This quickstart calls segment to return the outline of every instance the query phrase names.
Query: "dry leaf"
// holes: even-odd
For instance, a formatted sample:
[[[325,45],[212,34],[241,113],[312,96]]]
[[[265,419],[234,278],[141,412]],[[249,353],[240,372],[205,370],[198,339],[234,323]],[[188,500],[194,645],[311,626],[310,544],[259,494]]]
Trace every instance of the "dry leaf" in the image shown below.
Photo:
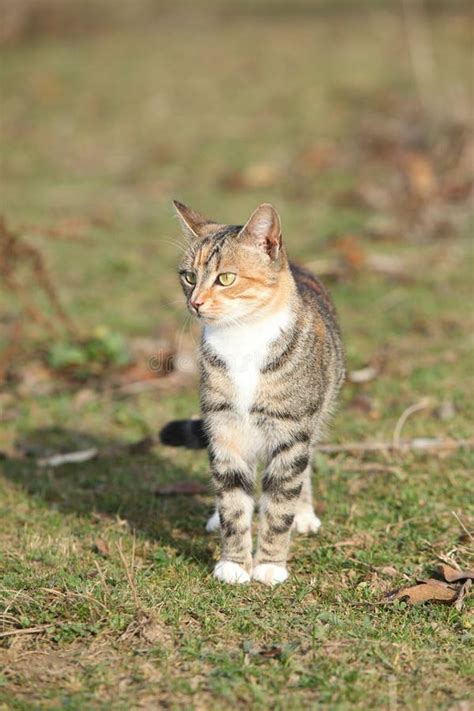
[[[402,158],[402,168],[405,174],[410,192],[417,197],[422,199],[426,199],[432,196],[436,189],[437,185],[432,163],[429,157],[419,152],[406,152]]]
[[[282,654],[282,647],[274,645],[270,647],[262,648],[258,653],[258,655],[265,658],[275,658],[279,659]]]
[[[439,566],[439,571],[443,576],[445,580],[449,583],[455,582],[467,579],[474,580],[474,570],[470,569],[464,570],[457,570],[445,564]]]
[[[184,495],[189,495],[208,494],[209,490],[207,486],[200,481],[192,480],[184,480],[182,481],[178,481],[159,487],[155,490],[155,494],[161,496]]]
[[[94,543],[92,547],[93,552],[94,552],[105,558],[109,556],[110,552],[109,545],[105,539],[98,538]]]
[[[341,257],[345,266],[352,270],[357,271],[364,267],[366,260],[366,254],[361,244],[361,239],[358,235],[348,234],[336,239],[335,248]]]
[[[458,590],[451,588],[441,581],[434,580],[430,580],[413,586],[405,587],[393,592],[389,593],[387,597],[392,600],[401,600],[406,599],[408,603],[413,605],[425,602],[431,602],[452,603],[458,598]]]

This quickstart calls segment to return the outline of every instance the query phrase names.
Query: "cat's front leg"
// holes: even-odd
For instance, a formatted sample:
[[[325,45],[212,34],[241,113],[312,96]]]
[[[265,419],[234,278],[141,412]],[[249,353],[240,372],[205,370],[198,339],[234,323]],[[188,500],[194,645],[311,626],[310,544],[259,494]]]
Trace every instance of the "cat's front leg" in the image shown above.
[[[283,582],[288,576],[286,564],[290,540],[290,535],[305,479],[310,455],[309,446],[295,446],[294,451],[277,452],[271,459],[262,480],[262,495],[260,503],[260,519],[259,536],[252,577],[265,584],[272,585]]]
[[[235,453],[227,451],[213,443],[210,456],[213,481],[216,491],[216,503],[221,534],[221,557],[214,569],[214,577],[228,583],[249,583],[252,570],[252,549],[251,526],[254,504],[253,496],[254,474],[253,469],[239,456]]]

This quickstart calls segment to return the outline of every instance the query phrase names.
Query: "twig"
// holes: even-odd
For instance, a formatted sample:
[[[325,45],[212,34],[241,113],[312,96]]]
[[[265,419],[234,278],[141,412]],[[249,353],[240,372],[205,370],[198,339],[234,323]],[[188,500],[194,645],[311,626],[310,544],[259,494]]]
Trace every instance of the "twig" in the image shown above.
[[[472,541],[474,537],[472,534],[467,528],[458,515],[455,511],[451,512],[467,536],[468,536]]]
[[[343,465],[339,468],[343,471],[352,471],[372,473],[389,474],[400,475],[400,468],[396,466],[392,466],[375,462],[362,463],[356,460],[351,460],[353,461]]]
[[[51,588],[46,588],[42,587],[44,588],[39,588],[43,591],[57,596],[66,598],[70,596],[82,598],[88,600],[101,607],[107,611],[110,612],[109,608],[100,601],[95,599],[92,595],[85,593],[80,593],[73,591],[62,592],[62,591]]]
[[[412,451],[419,451],[454,450],[464,448],[469,449],[474,446],[474,438],[458,440],[434,438],[417,438],[410,440],[401,440],[396,447],[393,442],[355,442],[344,444],[325,444],[317,445],[317,451],[328,454],[349,453],[382,452],[391,452],[395,451],[404,453]]]
[[[133,599],[137,609],[141,610],[142,608],[140,601],[137,594],[136,585],[132,574],[134,570],[130,571],[130,569],[125,558],[120,542],[116,544],[119,555],[125,570],[128,581],[132,594]]]
[[[77,337],[78,332],[62,305],[57,291],[52,282],[48,272],[41,252],[7,227],[5,219],[0,216],[0,274],[6,287],[16,295],[24,311],[34,322],[47,328],[54,334],[58,333],[57,323],[35,304],[31,297],[32,289],[34,285],[43,291],[57,319],[71,336]],[[27,265],[30,273],[26,284],[18,278],[18,266]]]
[[[432,402],[430,398],[425,397],[417,403],[414,404],[407,408],[402,414],[396,424],[393,435],[393,449],[400,449],[400,436],[403,428],[408,418],[413,414],[426,408],[432,404]]]
[[[43,632],[47,629],[55,626],[55,622],[47,624],[29,628],[18,629],[6,631],[0,633],[0,638],[17,635],[31,634],[35,634]]]
[[[40,459],[37,462],[39,467],[47,467],[45,466],[56,467],[68,463],[82,463],[94,458],[98,455],[98,449],[94,447],[84,450],[79,450],[79,451],[53,455],[52,456]]]
[[[472,580],[467,578],[464,582],[461,587],[457,598],[455,602],[455,608],[460,612],[462,609],[464,601],[469,594],[472,586]]]

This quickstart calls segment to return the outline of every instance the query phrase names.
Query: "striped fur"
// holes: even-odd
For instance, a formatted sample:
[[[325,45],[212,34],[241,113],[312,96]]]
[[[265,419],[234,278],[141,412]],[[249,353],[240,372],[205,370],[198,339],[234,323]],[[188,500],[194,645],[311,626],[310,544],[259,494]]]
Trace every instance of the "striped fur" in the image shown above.
[[[225,226],[206,219],[178,203],[177,212],[191,242],[179,270],[190,308],[204,324],[200,355],[202,424],[169,428],[183,433],[182,444],[199,441],[208,447],[222,539],[221,559],[215,569],[215,576],[228,582],[247,582],[251,576],[269,585],[282,581],[287,577],[286,565],[291,529],[303,532],[316,531],[319,523],[314,514],[311,493],[311,457],[314,446],[331,412],[344,377],[343,349],[334,308],[328,293],[319,280],[306,270],[290,265],[282,241],[278,215],[270,205],[259,206],[245,226]],[[257,550],[252,558],[251,526],[254,503],[255,468],[258,460],[265,464],[260,503],[260,523]],[[235,283],[223,288],[215,281],[220,273],[236,273]],[[189,285],[185,277],[191,271],[197,282]]]

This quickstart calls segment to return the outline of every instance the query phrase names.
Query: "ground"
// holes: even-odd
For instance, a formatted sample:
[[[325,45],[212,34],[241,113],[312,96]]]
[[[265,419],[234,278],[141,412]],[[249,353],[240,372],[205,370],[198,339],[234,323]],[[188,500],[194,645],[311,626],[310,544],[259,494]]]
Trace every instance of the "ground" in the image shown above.
[[[465,15],[453,11],[431,14],[425,23],[431,69],[420,70],[401,15],[390,5],[380,9],[370,4],[348,14],[262,12],[170,14],[147,30],[122,30],[66,39],[48,37],[4,48],[1,68],[3,129],[2,210],[10,226],[41,250],[67,310],[83,332],[118,332],[126,341],[149,336],[191,352],[196,335],[187,321],[175,274],[180,238],[170,204],[173,196],[222,221],[243,222],[259,202],[272,201],[280,210],[289,254],[320,272],[332,291],[340,316],[351,374],[369,366],[362,383],[348,382],[326,441],[332,444],[391,442],[403,412],[421,402],[402,427],[401,440],[430,437],[450,442],[469,439],[473,412],[471,355],[468,338],[472,296],[472,261],[465,175],[470,143],[467,130],[470,39]],[[62,375],[37,387],[24,379],[32,366],[22,346],[19,367],[0,393],[0,469],[0,708],[128,709],[133,708],[216,709],[229,707],[264,709],[468,709],[472,628],[469,606],[383,604],[387,591],[429,577],[443,558],[469,565],[472,452],[467,446],[435,451],[317,453],[314,470],[315,503],[323,527],[315,537],[295,537],[291,551],[290,578],[282,587],[228,587],[210,577],[218,552],[218,537],[203,530],[212,505],[205,454],[156,446],[133,453],[125,445],[155,433],[170,419],[198,412],[196,375],[177,372],[141,392],[113,390],[94,380],[77,384]],[[84,463],[40,467],[34,457],[20,456],[26,441],[32,454],[97,446],[102,456]],[[52,345],[39,327],[24,319],[22,337],[35,353]],[[21,310],[14,296],[5,292],[0,316],[5,339]],[[190,480],[198,494],[164,495],[163,487]]]

